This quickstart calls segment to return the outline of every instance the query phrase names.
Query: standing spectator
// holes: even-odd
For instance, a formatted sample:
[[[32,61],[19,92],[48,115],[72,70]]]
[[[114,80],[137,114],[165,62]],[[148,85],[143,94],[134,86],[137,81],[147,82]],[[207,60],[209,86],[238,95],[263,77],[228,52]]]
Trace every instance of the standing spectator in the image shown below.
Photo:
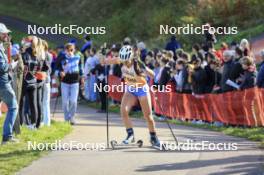
[[[48,73],[49,75],[50,63],[47,62],[45,49],[44,40],[37,38],[36,54],[37,62],[38,62],[36,71],[34,76],[36,77],[37,81],[37,107],[38,113],[36,127],[39,128],[42,121],[42,115],[43,97],[43,89],[46,81]],[[34,40],[33,38],[32,44],[34,47],[35,43]]]
[[[247,39],[242,39],[240,43],[240,49],[242,50],[243,54],[243,56],[251,56],[249,43]]]
[[[11,78],[9,75],[10,66],[8,62],[8,58],[6,52],[6,47],[10,46],[10,40],[8,34],[11,31],[7,29],[7,27],[2,23],[0,23],[0,93],[1,99],[7,105],[8,109],[4,123],[3,130],[3,135],[2,144],[4,144],[8,142],[18,142],[18,140],[13,137],[13,126],[16,119],[18,108],[16,97],[13,89],[11,85]]]
[[[65,50],[64,46],[60,46],[64,48],[62,49],[63,48],[58,49],[58,53],[56,58],[55,61],[56,59],[55,66],[54,65],[55,69],[54,73],[55,75],[58,79],[57,78],[58,89],[59,93],[58,91],[58,96],[62,95],[61,94],[61,79],[59,79],[59,69],[62,59],[66,58],[65,57]]]
[[[221,90],[222,92],[226,92],[234,90],[234,88],[226,84],[226,82],[227,80],[232,78],[232,70],[234,66],[233,57],[233,52],[230,50],[226,50],[225,52],[224,50],[223,57],[224,64],[222,70],[222,75],[220,84],[221,86]]]
[[[187,62],[188,62],[192,59],[190,59],[190,55],[186,52],[182,52],[181,57],[179,57],[183,59]]]
[[[28,36],[28,37],[23,38],[21,42],[21,55],[24,67],[23,75],[22,90],[19,105],[19,109],[20,123],[21,125],[25,124],[30,128],[31,125],[33,121],[31,117],[30,107],[32,107],[29,103],[29,98],[28,91],[26,91],[30,89],[29,87],[27,90],[26,86],[27,82],[29,83],[31,81],[28,81],[30,77],[27,76],[30,76],[26,74],[26,68],[28,71],[28,68],[25,61],[27,60],[27,56],[26,56],[30,50],[29,48],[31,47],[32,41],[32,36]],[[36,80],[32,78],[31,85]],[[34,113],[34,110],[33,111]]]
[[[64,51],[64,47],[62,44],[61,46],[57,46],[56,49],[57,50],[50,50],[50,53],[52,53],[53,59],[51,65],[52,70],[51,74],[52,76],[55,75],[57,64],[57,59],[59,54]]]
[[[228,49],[228,45],[224,42],[221,43],[221,48],[219,50],[215,51],[215,54],[217,58],[221,61],[222,64],[223,62],[223,52]]]
[[[241,75],[242,73],[243,75],[244,71],[241,64],[241,60],[243,56],[243,54],[242,50],[238,47],[236,47],[235,50],[234,63],[233,67],[231,71],[231,75],[230,79],[235,82],[237,81],[237,80]]]
[[[85,81],[84,86],[84,96],[87,101],[89,101],[91,92],[90,91],[90,77],[89,73],[91,69],[88,68],[88,59],[90,59],[90,50],[86,50],[84,54],[85,54],[86,61],[85,62],[83,72],[84,70],[84,77]]]
[[[174,55],[172,51],[166,51],[164,54],[166,58],[170,61],[174,61],[174,57],[173,59]]]
[[[106,79],[107,73],[107,66],[101,65],[102,64],[97,64],[94,69],[91,70],[92,73],[97,75],[97,82],[96,80],[98,87],[102,87],[103,90],[104,88],[106,84],[105,77]],[[99,92],[100,99],[101,105],[101,109],[96,112],[100,113],[105,113],[106,111],[107,99],[107,95],[105,91],[104,90],[100,91]],[[106,57],[103,55],[99,56],[103,58],[99,58],[101,59],[105,59],[102,57]]]
[[[154,58],[154,53],[151,51],[149,51],[146,57],[146,58],[145,62],[148,67],[153,70],[154,68],[155,61]]]
[[[207,66],[204,68],[206,72],[207,76],[206,89],[206,93],[218,92],[220,88],[220,84],[221,76],[220,71],[219,73],[220,61],[218,59],[214,58],[209,61]]]
[[[257,77],[257,86],[260,88],[264,88],[264,50],[262,50],[260,54],[261,60],[259,71]]]
[[[161,66],[160,61],[162,56],[161,52],[158,52],[156,55],[154,67],[154,71],[153,69],[154,73],[154,84],[158,84],[160,76],[159,71],[160,73]]]
[[[48,68],[45,61],[45,53],[44,49],[43,42],[41,39],[34,36],[27,36],[29,37],[23,39],[25,51],[22,55],[23,62],[24,64],[24,78],[21,98],[21,102],[20,107],[21,105],[23,109],[23,103],[24,105],[23,99],[24,97],[28,98],[28,103],[30,110],[30,120],[29,129],[33,129],[33,130],[40,127],[41,117],[42,111],[41,113],[42,103],[42,97],[44,80],[46,79],[46,72]],[[25,114],[22,111],[24,110],[20,109],[20,114],[23,115]],[[26,116],[21,117],[24,119],[25,117]]]
[[[123,43],[123,45],[131,45],[131,39],[129,37],[125,37],[127,38],[124,38]]]
[[[86,61],[84,69],[84,73],[86,77],[87,81],[87,83],[86,85],[88,90],[88,94],[86,94],[86,99],[93,102],[96,101],[96,92],[94,91],[94,87],[96,83],[96,75],[90,71],[93,69],[94,69],[97,64],[99,64],[99,60],[96,54],[96,49],[94,48],[93,47],[90,51],[88,59]]]
[[[121,71],[122,64],[113,64],[111,65],[107,65],[109,66],[104,65],[104,70],[106,71],[105,76],[112,75],[113,75],[120,78],[121,80],[122,74],[122,69]],[[105,58],[106,60],[110,59],[114,59],[118,57],[119,55],[119,51],[121,47],[121,44],[119,43],[115,44],[113,44],[110,52],[106,52],[106,56]],[[119,104],[119,102],[113,99],[111,101],[114,106],[118,104]],[[104,105],[107,105],[103,103],[105,102],[101,100],[101,109],[103,109]],[[102,93],[100,94],[99,94],[101,99],[104,99],[104,94]],[[103,82],[102,83],[101,81],[102,85],[104,85]],[[98,82],[99,83],[100,83],[99,79]]]
[[[70,43],[67,43],[65,47],[65,55],[61,62],[59,66],[59,73],[62,83],[61,82],[62,102],[62,106],[64,113],[64,120],[70,122],[70,124],[74,125],[75,123],[74,117],[76,112],[77,106],[77,102],[79,87],[79,78],[83,75],[80,57],[79,55],[75,55],[75,49],[74,44]]]
[[[38,62],[36,56],[36,44],[38,40],[36,37],[29,36],[25,38],[22,41],[23,50],[25,50],[26,51],[22,53],[22,57],[24,66],[22,94],[21,95],[21,100],[20,104],[21,108],[19,108],[20,112],[20,116],[21,115],[23,120],[21,121],[27,121],[26,118],[27,118],[24,113],[23,111],[24,107],[24,103],[25,104],[31,109],[26,111],[30,111],[29,117],[30,119],[28,123],[28,128],[33,130],[36,129],[37,117],[38,117],[37,98],[37,81],[35,75],[36,69],[37,71]],[[33,42],[33,37],[34,39],[34,45],[32,44]],[[25,96],[25,100],[23,100],[24,98]]]
[[[53,59],[51,67],[52,67],[52,75],[57,74],[56,70],[57,70],[58,65],[60,61],[61,60],[57,60],[61,58],[64,53],[64,46],[62,45],[58,46],[57,45],[55,52],[57,53],[53,56],[55,56]]]
[[[166,50],[174,52],[173,53],[175,58],[176,54],[176,50],[181,48],[181,46],[179,42],[177,40],[175,35],[173,35],[170,40],[170,42],[168,42],[165,48]]]
[[[231,50],[235,50],[235,48],[239,46],[236,41],[232,41],[230,44],[229,49]]]
[[[241,63],[244,71],[244,73],[241,79],[241,83],[239,88],[242,90],[245,89],[254,87],[256,83],[256,76],[254,63],[252,58],[247,56],[246,56],[241,59]]]
[[[158,84],[161,89],[163,89],[164,86],[168,83],[171,78],[170,72],[171,74],[171,69],[169,65],[169,60],[170,62],[169,58],[164,55],[162,59],[161,60],[161,68],[159,74],[159,79]]]
[[[192,58],[191,64],[195,65],[194,66],[193,71],[191,74],[191,80],[192,90],[194,94],[204,94],[206,91],[206,86],[207,76],[205,71],[201,66],[201,60],[195,56],[195,57]]]
[[[139,49],[140,54],[140,58],[144,63],[147,55],[147,51],[145,43],[141,41],[141,43],[140,41],[137,45],[138,50]]]
[[[204,60],[204,56],[205,52],[204,54],[199,44],[194,44],[192,48],[192,52],[201,60],[203,61]]]
[[[206,29],[204,33],[205,33],[205,44],[208,45],[215,45],[213,44],[217,42],[215,35],[209,31],[211,26],[210,25],[208,22],[207,24],[205,24],[204,28]]]
[[[121,78],[122,76],[121,66],[120,64],[116,64],[114,65],[110,65],[110,67],[113,66],[112,68],[113,72],[112,73],[113,75]],[[120,48],[121,48],[121,45],[120,44],[116,44],[115,47],[112,48],[111,51],[112,58],[118,57]]]
[[[81,51],[84,55],[85,51],[90,50],[92,46],[92,41],[89,35],[86,35],[84,39],[85,40],[85,44],[82,46]],[[85,59],[84,62],[86,61]]]
[[[13,69],[13,88],[16,95],[17,102],[21,102],[20,101],[22,90],[23,76],[24,66],[23,61],[21,55],[19,51],[20,48],[18,44],[14,44],[12,47],[12,51],[11,54],[13,63],[16,65]],[[14,126],[14,132],[17,134],[21,133],[20,132],[20,117],[19,113],[18,113]]]
[[[174,77],[174,79],[176,83],[176,92],[183,93],[191,93],[191,87],[189,83],[188,82],[188,72],[186,66],[186,61],[182,59],[178,59],[176,62],[176,73]]]
[[[44,45],[45,55],[45,59],[48,67],[46,81],[45,79],[43,90],[43,110],[42,108],[43,124],[46,126],[50,126],[51,119],[50,118],[50,93],[51,73],[51,69],[52,55],[49,53],[48,48],[48,44],[45,40],[43,43]]]
[[[81,51],[80,51],[78,46],[77,43],[76,39],[72,39],[68,42],[71,43],[75,45],[75,54],[80,56],[81,60],[81,65],[83,66],[84,64],[84,56]],[[79,88],[79,92],[78,97],[80,98],[78,98],[79,100],[84,99],[85,99],[84,94],[84,84],[81,83],[82,79],[81,78],[79,84],[80,84]],[[81,68],[83,69],[83,67]]]

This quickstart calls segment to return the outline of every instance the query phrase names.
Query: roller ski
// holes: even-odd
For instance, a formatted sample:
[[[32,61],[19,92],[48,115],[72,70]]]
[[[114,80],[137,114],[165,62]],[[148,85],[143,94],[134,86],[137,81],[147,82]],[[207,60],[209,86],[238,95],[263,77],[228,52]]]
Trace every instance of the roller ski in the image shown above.
[[[119,143],[115,140],[113,140],[110,142],[112,149],[124,148],[133,147],[137,147],[141,148],[143,145],[143,141],[141,140],[135,141],[135,138],[133,134],[128,134],[128,135],[125,140],[124,140],[120,143]]]

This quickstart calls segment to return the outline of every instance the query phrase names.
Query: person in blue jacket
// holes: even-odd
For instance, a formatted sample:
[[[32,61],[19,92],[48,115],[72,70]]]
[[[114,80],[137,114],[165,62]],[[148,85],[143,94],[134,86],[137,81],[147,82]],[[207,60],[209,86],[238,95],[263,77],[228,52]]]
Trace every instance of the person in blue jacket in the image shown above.
[[[173,35],[170,40],[167,44],[165,48],[165,50],[172,51],[173,51],[174,55],[174,58],[176,54],[175,54],[177,49],[180,49],[181,47],[180,43],[177,41],[176,36]]]
[[[264,88],[264,48],[261,52],[260,57],[261,55],[262,62],[260,64],[259,73],[258,71],[257,79],[257,83],[256,83],[259,88]]]
[[[4,123],[3,129],[3,133],[2,144],[5,144],[9,142],[18,142],[18,140],[13,137],[13,128],[16,118],[18,110],[18,107],[16,98],[15,93],[12,87],[11,82],[11,78],[9,74],[9,69],[10,71],[12,66],[8,63],[8,57],[7,57],[5,44],[11,45],[10,44],[10,40],[8,34],[11,31],[7,29],[7,27],[2,23],[0,23],[0,97],[3,102],[7,105],[8,109]]]
[[[88,48],[88,50],[91,49],[92,43],[91,39],[89,35],[86,35],[84,39],[85,39],[85,44],[82,46],[81,51],[83,54]]]
[[[77,102],[79,90],[79,81],[81,77],[81,81],[83,84],[83,72],[82,68],[80,55],[76,54],[75,53],[75,45],[71,43],[67,43],[65,46],[65,54],[63,58],[61,60],[59,65],[58,66],[58,70],[61,81],[62,106],[63,108],[65,121],[71,122],[69,123],[73,125],[75,124],[75,122],[74,118],[77,108]]]

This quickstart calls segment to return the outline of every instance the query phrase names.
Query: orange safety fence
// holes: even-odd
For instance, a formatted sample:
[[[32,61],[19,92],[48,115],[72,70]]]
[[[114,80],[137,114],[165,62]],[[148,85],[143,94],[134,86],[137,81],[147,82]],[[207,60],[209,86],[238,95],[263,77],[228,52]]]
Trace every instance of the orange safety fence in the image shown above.
[[[194,119],[207,121],[210,122],[218,121],[227,124],[237,125],[254,126],[264,126],[264,89],[256,88],[247,89],[242,91],[235,91],[219,94],[207,94],[196,96],[189,94],[184,94],[173,92],[151,92],[152,102],[153,108],[155,113],[169,117],[174,118]],[[115,89],[110,89],[109,96],[115,100],[120,101],[122,97],[123,93],[119,92]],[[110,87],[121,84],[121,79],[110,74],[108,81]]]

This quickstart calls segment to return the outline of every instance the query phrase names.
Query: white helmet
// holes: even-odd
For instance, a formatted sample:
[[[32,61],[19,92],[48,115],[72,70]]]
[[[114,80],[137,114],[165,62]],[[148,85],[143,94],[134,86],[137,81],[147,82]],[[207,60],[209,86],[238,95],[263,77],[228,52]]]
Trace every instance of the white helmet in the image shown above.
[[[119,53],[119,57],[122,61],[126,61],[131,59],[133,56],[133,52],[132,47],[128,45],[124,45],[120,50]]]

